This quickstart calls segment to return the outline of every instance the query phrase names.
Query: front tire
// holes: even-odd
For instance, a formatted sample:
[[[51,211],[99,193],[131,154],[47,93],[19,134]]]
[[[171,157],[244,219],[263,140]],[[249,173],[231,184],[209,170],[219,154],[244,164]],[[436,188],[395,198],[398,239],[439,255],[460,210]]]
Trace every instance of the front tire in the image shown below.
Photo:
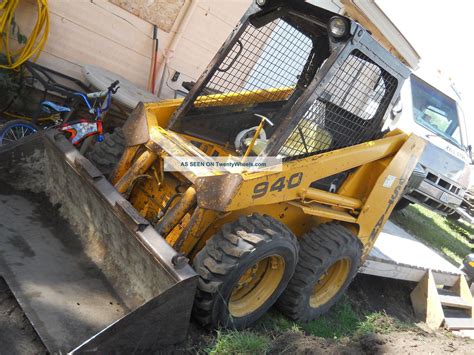
[[[210,326],[215,328],[220,326],[237,329],[241,329],[250,325],[263,315],[276,301],[287,285],[295,269],[298,255],[298,244],[296,238],[287,227],[271,217],[255,214],[248,217],[242,217],[235,221],[224,225],[221,231],[208,240],[205,247],[197,254],[194,260],[194,267],[200,276],[194,309],[194,317],[204,325]]]
[[[327,223],[313,229],[303,237],[300,243],[300,258],[293,277],[289,283],[287,288],[278,301],[277,306],[285,315],[296,321],[310,321],[328,311],[340,298],[345,292],[358,270],[362,253],[362,245],[358,238],[351,234],[348,229],[337,223]]]
[[[86,154],[86,156],[105,176],[109,176],[119,161],[125,149],[125,139],[121,128],[115,128],[113,132],[104,134],[104,140],[101,142],[97,142],[90,148]]]

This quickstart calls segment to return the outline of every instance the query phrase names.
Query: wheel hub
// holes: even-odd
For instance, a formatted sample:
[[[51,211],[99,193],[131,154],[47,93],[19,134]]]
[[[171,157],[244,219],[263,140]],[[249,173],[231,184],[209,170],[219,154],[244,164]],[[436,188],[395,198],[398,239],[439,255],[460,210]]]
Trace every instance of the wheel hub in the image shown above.
[[[328,302],[335,296],[345,283],[350,272],[351,262],[349,258],[343,258],[332,264],[320,277],[316,283],[310,296],[309,302],[311,307],[314,308],[320,307]]]
[[[245,270],[236,284],[232,292],[228,305],[230,314],[234,317],[243,317],[255,311],[264,304],[267,299],[273,294],[282,280],[285,268],[285,261],[281,256],[275,255],[264,258],[258,261],[252,266]]]

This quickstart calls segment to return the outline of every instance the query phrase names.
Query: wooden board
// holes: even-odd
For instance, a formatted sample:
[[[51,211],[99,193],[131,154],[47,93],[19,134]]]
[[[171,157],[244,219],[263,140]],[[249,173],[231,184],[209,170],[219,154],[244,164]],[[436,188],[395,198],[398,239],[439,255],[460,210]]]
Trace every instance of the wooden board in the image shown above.
[[[460,297],[459,296],[449,295],[439,295],[440,301],[443,306],[458,308],[468,309],[470,310],[472,306],[471,303],[467,302]]]
[[[418,282],[422,279],[427,270],[432,270],[433,275],[436,283],[451,286],[459,279],[460,272],[458,268],[451,264],[440,255],[424,244],[390,221],[388,221],[384,227],[360,272],[373,275]]]
[[[184,4],[185,0],[110,0],[110,1],[135,15],[151,23],[156,25],[161,29],[167,32],[170,32],[179,13]]]
[[[419,282],[423,277],[427,270],[410,265],[397,264],[386,260],[377,260],[367,259],[364,264],[360,269],[359,272],[365,274],[408,281]],[[456,282],[458,275],[442,272],[433,272],[436,283],[448,286],[452,286]]]
[[[411,292],[410,297],[416,316],[421,320],[427,324],[430,328],[435,330],[439,328],[443,322],[444,316],[443,310],[433,276],[429,269],[413,291]]]
[[[474,330],[474,319],[470,318],[445,318],[445,325],[448,329],[448,330],[469,329]]]
[[[79,79],[84,79],[81,73],[82,66],[89,64],[102,67],[116,73],[143,89],[147,86],[151,63],[153,25],[128,11],[106,0],[48,0],[51,25],[48,41],[39,59],[38,63]],[[166,98],[174,97],[174,90],[182,90],[181,82],[196,80],[225,40],[252,0],[232,0],[224,2],[216,0],[205,0],[196,7],[174,53],[169,53],[168,67],[161,97]],[[35,0],[24,0],[19,3],[16,19],[23,33],[28,36],[35,23],[37,10]],[[158,33],[159,43],[158,64],[164,60],[163,55],[176,29],[169,33],[159,29]],[[176,70],[181,73],[178,82],[171,82],[170,78]],[[158,83],[162,73],[158,73]]]
[[[120,73],[139,86],[145,86],[148,80],[148,74],[150,66],[152,42],[151,37],[151,25],[147,25],[150,30],[146,33],[146,28],[135,23],[126,18],[121,18],[108,7],[105,0],[94,0],[94,2],[83,0],[68,2],[53,0],[48,2],[50,10],[50,30],[47,43],[39,59],[38,63],[63,72],[67,74],[76,73],[75,77],[81,78],[79,66],[92,63]],[[30,1],[21,2],[17,10],[17,20],[23,33],[29,34],[35,23],[37,10],[35,4]],[[62,64],[60,68],[55,67],[58,61]],[[128,13],[129,18],[134,16]],[[98,17],[102,21],[97,21]],[[122,10],[113,5],[117,9]]]

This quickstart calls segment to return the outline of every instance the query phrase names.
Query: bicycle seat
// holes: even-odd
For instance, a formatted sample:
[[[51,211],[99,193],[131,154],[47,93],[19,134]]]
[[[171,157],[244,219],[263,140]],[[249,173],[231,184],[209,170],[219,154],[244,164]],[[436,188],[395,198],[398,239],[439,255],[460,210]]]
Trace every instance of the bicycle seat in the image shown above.
[[[44,101],[42,102],[41,103],[41,107],[44,112],[52,114],[52,113],[56,113],[69,112],[72,110],[68,107],[57,104],[50,101]]]

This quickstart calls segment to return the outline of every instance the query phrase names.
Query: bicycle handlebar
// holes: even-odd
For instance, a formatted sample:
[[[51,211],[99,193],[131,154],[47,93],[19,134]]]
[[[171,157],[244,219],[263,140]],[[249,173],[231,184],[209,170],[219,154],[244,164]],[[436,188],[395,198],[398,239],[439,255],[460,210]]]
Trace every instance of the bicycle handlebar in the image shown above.
[[[111,98],[112,94],[115,94],[119,88],[119,82],[120,81],[116,80],[109,86],[107,90],[89,93],[87,94],[79,92],[74,93],[74,95],[79,96],[83,99],[87,106],[89,111],[96,110],[96,117],[100,116],[103,112],[108,110],[110,106]],[[105,107],[100,106],[95,109],[94,110],[91,104],[90,105],[89,99],[94,99],[101,98],[106,96],[105,103]]]
[[[96,98],[100,98],[106,96],[109,92],[108,90],[104,90],[102,91],[101,91],[89,93],[85,95],[86,97],[91,99]]]
[[[108,89],[102,91],[94,92],[85,95],[89,98],[99,98],[107,96],[109,93],[114,94],[116,93],[119,87],[117,87],[120,81],[116,80],[108,87]]]

